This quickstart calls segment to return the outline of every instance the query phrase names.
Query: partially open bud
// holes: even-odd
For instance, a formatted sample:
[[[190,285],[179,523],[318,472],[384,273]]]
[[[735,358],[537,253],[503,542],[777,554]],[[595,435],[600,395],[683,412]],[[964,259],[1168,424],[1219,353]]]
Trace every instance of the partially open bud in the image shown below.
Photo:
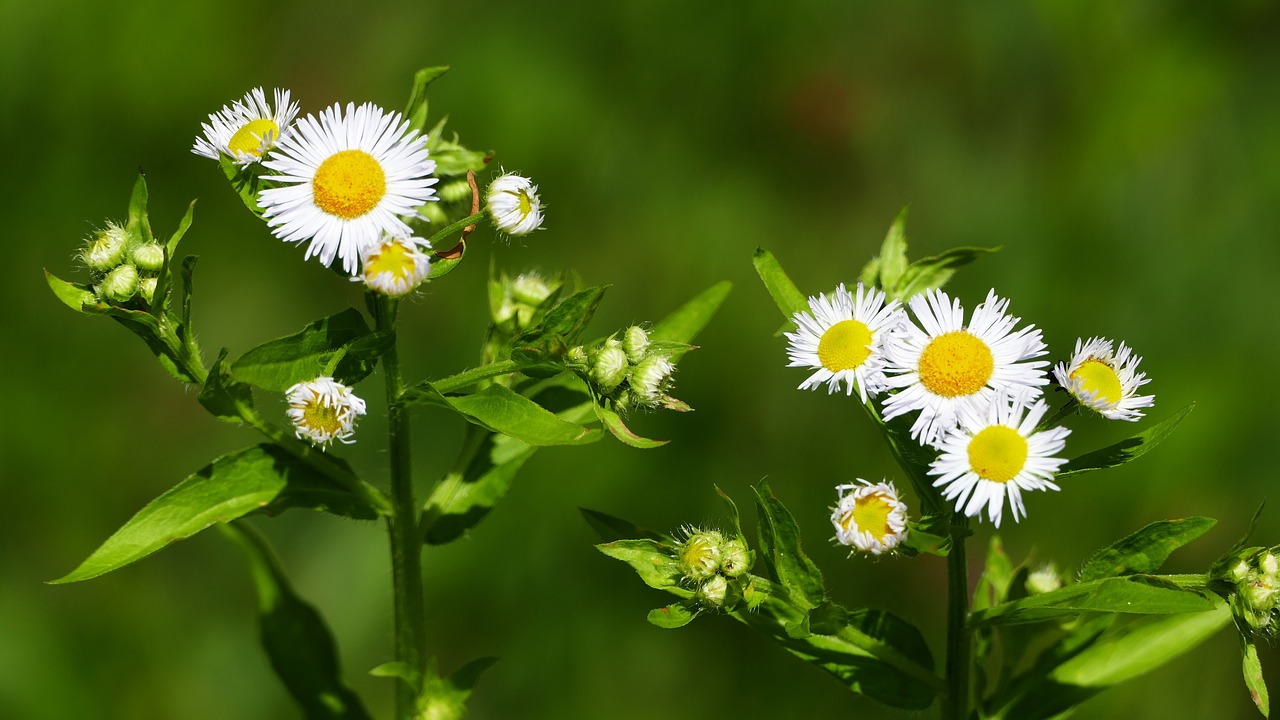
[[[686,577],[695,581],[701,581],[716,575],[721,566],[721,547],[724,543],[724,536],[716,531],[703,531],[690,528],[686,537],[677,547],[677,558]]]
[[[117,266],[123,261],[127,244],[127,235],[124,228],[108,220],[106,227],[95,232],[81,252],[79,257],[88,268],[96,272],[105,272]]]
[[[638,364],[633,367],[629,375],[630,385],[634,401],[637,405],[651,407],[657,404],[670,387],[670,379],[675,369],[675,365],[663,355],[653,354],[646,357]]]
[[[721,570],[727,577],[734,578],[746,573],[754,562],[754,556],[741,538],[733,538],[725,542],[721,547]]]
[[[125,264],[117,267],[109,272],[98,286],[100,295],[106,299],[117,302],[126,302],[137,294],[139,278],[137,270],[133,265]]]
[[[158,271],[163,267],[165,256],[164,248],[157,243],[146,243],[135,247],[132,251],[131,256],[134,264],[140,270],[152,272]]]

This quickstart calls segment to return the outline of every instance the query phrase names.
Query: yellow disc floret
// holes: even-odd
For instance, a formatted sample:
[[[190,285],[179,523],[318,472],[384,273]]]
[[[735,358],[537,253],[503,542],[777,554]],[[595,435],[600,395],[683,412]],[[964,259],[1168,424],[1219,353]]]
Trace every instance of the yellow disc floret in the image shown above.
[[[1028,443],[1016,429],[1001,425],[993,425],[984,429],[972,438],[968,447],[968,456],[971,470],[983,479],[995,482],[1006,483],[1015,478],[1025,465],[1028,455]]]
[[[919,360],[919,375],[921,383],[934,394],[946,397],[956,397],[970,395],[982,389],[990,379],[994,368],[994,360],[991,350],[984,341],[964,330],[956,330],[935,337],[924,349]]]
[[[336,434],[342,429],[342,423],[338,416],[338,408],[318,402],[313,401],[306,406],[303,412],[303,422],[308,428],[321,431],[328,434]]]
[[[1084,362],[1070,374],[1070,378],[1077,383],[1080,389],[1091,394],[1094,399],[1104,401],[1112,407],[1121,401],[1123,393],[1121,382],[1113,367],[1104,361],[1096,359],[1089,359]]]
[[[855,369],[863,364],[871,354],[872,333],[864,323],[851,319],[839,322],[829,328],[822,336],[819,342],[818,357],[823,367],[834,373],[842,371]]]
[[[383,273],[389,273],[398,280],[407,280],[412,277],[415,271],[415,260],[405,246],[395,241],[384,245],[377,251],[369,254],[365,260],[364,273],[366,278],[375,277]]]
[[[883,493],[873,492],[858,499],[852,511],[846,514],[840,521],[846,530],[851,530],[850,521],[856,524],[856,529],[871,534],[878,540],[893,533],[889,523],[889,517],[895,508],[891,498],[886,497]]]
[[[340,151],[330,156],[317,168],[313,182],[313,193],[316,206],[324,212],[349,220],[362,216],[375,208],[386,193],[386,178],[383,169],[377,160],[366,152],[352,149]]]
[[[262,151],[262,140],[269,132],[274,139],[279,137],[279,129],[276,123],[270,119],[256,119],[247,123],[234,133],[227,144],[233,156],[243,154],[254,156],[260,156]]]

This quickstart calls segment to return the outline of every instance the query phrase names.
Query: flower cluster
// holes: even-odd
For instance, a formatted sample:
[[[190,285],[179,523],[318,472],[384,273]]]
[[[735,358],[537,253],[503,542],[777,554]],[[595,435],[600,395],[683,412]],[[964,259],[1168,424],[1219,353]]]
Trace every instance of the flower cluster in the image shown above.
[[[734,604],[734,600],[741,596],[741,589],[736,587],[736,580],[745,574],[754,562],[754,555],[741,537],[728,537],[719,531],[685,528],[683,539],[676,544],[675,558],[683,577],[684,583],[692,587],[699,603],[708,608],[721,609]]]
[[[619,411],[660,407],[687,410],[687,406],[669,396],[677,359],[693,346],[684,343],[654,342],[641,326],[631,326],[618,337],[616,333],[597,348],[574,347],[567,354],[567,365],[586,379],[597,393],[611,400]]]
[[[102,302],[124,304],[139,296],[147,305],[152,302],[158,282],[158,276],[166,261],[166,252],[163,246],[142,236],[140,232],[107,220],[105,227],[94,232],[87,240],[78,257],[92,275],[94,293]]]
[[[1225,594],[1241,629],[1260,634],[1272,636],[1276,634],[1280,617],[1280,547],[1266,548],[1253,547],[1240,550],[1227,560],[1221,562],[1215,571],[1216,579],[1224,582],[1229,589]]]
[[[884,422],[914,414],[909,435],[935,456],[927,472],[944,498],[969,517],[987,516],[998,528],[1002,520],[1006,498],[1015,522],[1025,515],[1023,492],[1058,489],[1052,479],[1066,460],[1060,458],[1069,429],[1040,427],[1050,407],[1041,396],[1050,382],[1041,331],[1009,313],[1009,302],[992,291],[967,316],[959,300],[936,288],[907,298],[905,308],[878,289],[858,283],[853,291],[840,284],[832,295],[810,297],[807,310],[793,315],[796,331],[787,333],[789,366],[813,370],[799,388],[857,391],[864,404],[879,398]],[[1136,395],[1147,378],[1136,369],[1140,359],[1122,342],[1116,352],[1110,339],[1078,340],[1072,358],[1054,368],[1053,377],[1069,395],[1069,401],[1109,419],[1136,421],[1154,397]],[[832,517],[839,541],[875,555],[892,549],[901,538],[891,522],[887,527],[881,519],[893,517],[897,496],[891,485],[867,485],[840,485],[840,503]]]

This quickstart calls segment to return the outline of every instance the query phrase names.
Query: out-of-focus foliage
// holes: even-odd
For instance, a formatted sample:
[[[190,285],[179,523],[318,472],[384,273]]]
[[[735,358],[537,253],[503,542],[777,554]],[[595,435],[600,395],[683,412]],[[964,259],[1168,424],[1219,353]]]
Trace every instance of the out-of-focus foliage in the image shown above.
[[[1280,268],[1280,10],[1265,2],[1048,2],[978,6],[923,3],[747,3],[728,13],[714,4],[489,3],[103,2],[0,3],[0,135],[4,140],[7,258],[0,275],[4,315],[5,438],[0,453],[0,716],[27,718],[278,718],[295,712],[257,644],[258,604],[235,547],[208,533],[91,583],[48,587],[134,512],[208,459],[254,442],[244,429],[214,421],[156,366],[145,347],[108,324],[70,314],[47,291],[40,267],[61,268],[95,226],[120,215],[122,189],[146,171],[154,226],[176,228],[192,196],[201,200],[183,251],[201,255],[196,329],[203,348],[252,347],[359,302],[359,293],[273,237],[240,204],[215,164],[188,152],[202,120],[255,85],[290,87],[308,113],[347,99],[400,108],[408,75],[427,64],[454,68],[432,87],[432,107],[475,147],[495,147],[503,167],[536,175],[554,231],[495,245],[479,232],[468,243],[475,257],[408,307],[400,328],[408,377],[441,377],[467,368],[483,340],[488,255],[504,270],[575,268],[589,285],[613,284],[596,322],[610,328],[661,316],[716,280],[738,286],[678,371],[680,396],[697,412],[638,415],[627,424],[640,435],[678,440],[643,454],[609,443],[537,453],[496,511],[463,542],[425,551],[430,636],[445,677],[479,655],[501,656],[470,701],[473,717],[616,718],[765,717],[795,706],[881,718],[887,712],[728,623],[696,623],[676,634],[637,620],[653,600],[626,588],[629,569],[600,556],[576,506],[612,508],[661,528],[720,511],[712,483],[741,498],[762,475],[783,492],[819,565],[837,602],[887,608],[940,638],[941,559],[848,563],[823,535],[835,484],[894,474],[892,461],[856,406],[795,389],[803,375],[787,368],[774,305],[753,275],[752,249],[769,247],[808,295],[855,280],[898,209],[911,203],[911,248],[922,257],[955,246],[1005,247],[957,276],[948,288],[971,304],[994,285],[1024,319],[1042,325],[1055,360],[1080,336],[1122,337],[1143,356],[1160,415],[1197,402],[1173,442],[1119,470],[1064,479],[1062,492],[1030,500],[1027,521],[1001,531],[1012,556],[1037,551],[1064,564],[1155,517],[1216,516],[1220,526],[1170,560],[1168,572],[1206,567],[1275,484],[1270,455],[1277,397],[1265,370],[1280,365],[1280,297],[1271,291]],[[289,569],[293,586],[328,618],[349,683],[385,716],[393,681],[363,673],[389,659],[386,538],[366,526],[312,514],[286,514],[266,528]],[[1226,633],[1180,661],[1086,703],[1076,717],[1256,717],[1239,680],[1239,647]],[[415,422],[421,490],[453,461],[429,448],[455,446],[463,428],[442,413]],[[1067,448],[1102,447],[1127,435],[1124,428],[1078,426]],[[378,442],[359,442],[351,459],[375,476],[387,467]],[[384,414],[373,400],[363,436],[380,439]],[[1280,518],[1266,513],[1256,537],[1276,537]],[[619,702],[638,682],[648,689],[641,702]],[[565,462],[577,468],[570,482],[550,477]],[[1277,667],[1275,649],[1260,646],[1263,668]],[[565,598],[549,613],[552,586]]]

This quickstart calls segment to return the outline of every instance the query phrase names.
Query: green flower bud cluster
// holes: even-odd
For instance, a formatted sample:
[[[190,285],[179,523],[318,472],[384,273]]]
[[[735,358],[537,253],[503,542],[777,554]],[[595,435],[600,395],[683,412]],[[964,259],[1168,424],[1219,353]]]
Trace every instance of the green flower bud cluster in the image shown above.
[[[1249,548],[1238,551],[1235,555],[1219,565],[1215,579],[1228,583],[1231,589],[1227,595],[1229,603],[1241,629],[1247,628],[1256,633],[1274,635],[1280,627],[1276,622],[1280,617],[1280,546],[1271,548]]]
[[[646,331],[640,326],[631,326],[621,333],[610,337],[600,347],[591,349],[580,347],[571,348],[566,358],[567,365],[594,386],[599,394],[612,400],[616,409],[622,411],[638,408],[648,409],[661,406],[688,410],[686,406],[669,396],[677,358],[692,347],[683,343],[653,342]]]
[[[743,598],[741,581],[754,562],[754,555],[740,536],[728,537],[719,531],[688,528],[684,531],[685,538],[676,545],[675,558],[683,576],[683,582],[694,589],[696,601],[709,609],[733,610]]]
[[[106,226],[90,235],[77,257],[92,274],[95,293],[101,300],[112,303],[126,303],[139,295],[146,304],[152,302],[158,281],[158,274],[165,264],[165,249],[157,243],[145,242],[125,228],[109,220]]]
[[[491,317],[496,328],[505,336],[512,337],[534,326],[553,302],[563,284],[563,280],[545,278],[536,273],[523,273],[512,279],[503,274],[495,281],[491,281],[490,294]]]

